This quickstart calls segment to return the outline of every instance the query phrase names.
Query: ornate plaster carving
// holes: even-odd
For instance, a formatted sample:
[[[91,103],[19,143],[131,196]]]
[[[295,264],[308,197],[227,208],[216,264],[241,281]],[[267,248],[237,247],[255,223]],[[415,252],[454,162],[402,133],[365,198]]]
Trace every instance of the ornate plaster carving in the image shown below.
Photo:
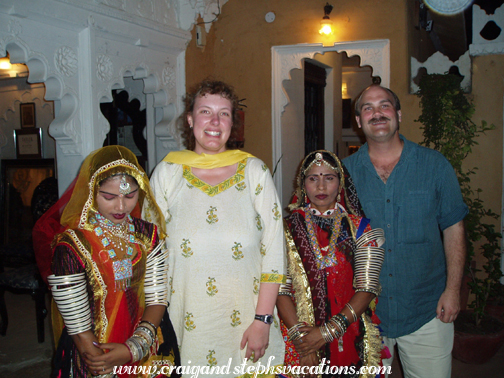
[[[495,54],[504,54],[504,43],[489,43],[485,44],[477,45],[471,44],[469,47],[470,55],[473,56],[479,56]]]
[[[489,15],[477,5],[473,5],[472,12],[473,10],[473,30],[472,39],[473,43],[469,47],[470,55],[474,56],[494,54],[504,54],[504,5],[500,6],[493,14]],[[495,40],[487,40],[482,37],[480,33],[489,22],[494,22],[501,30],[501,32]]]
[[[98,0],[97,2],[104,4],[111,7],[123,10],[125,9],[125,0]]]
[[[356,55],[360,56],[361,60],[361,66],[370,65],[373,70],[373,76],[380,76],[383,85],[388,86],[389,80],[389,44],[388,40],[378,40],[374,41],[363,41],[336,43],[332,46],[324,46],[320,44],[285,46],[272,47],[273,61],[273,70],[278,72],[281,81],[290,79],[290,70],[302,67],[301,60],[307,58],[312,58],[317,53],[322,53],[331,51],[338,52],[346,52],[349,57]],[[282,101],[280,102],[282,113],[289,100],[286,93],[282,89]]]
[[[82,155],[82,139],[79,130],[81,130],[79,121],[75,114],[77,110],[77,97],[75,94],[67,93],[61,98],[60,105],[60,110],[57,117],[54,119],[49,128],[49,134],[56,140],[64,155]]]
[[[174,89],[176,85],[176,72],[175,68],[168,65],[167,65],[163,68],[162,77],[162,81],[165,86],[170,89]]]
[[[59,0],[73,5],[77,7],[92,11],[103,15],[120,19],[124,21],[133,22],[146,27],[152,27],[152,21],[167,28],[166,30],[171,29],[177,22],[180,29],[185,31],[190,30],[197,16],[200,12],[205,20],[215,17],[213,13],[217,12],[217,0]],[[220,0],[221,5],[228,0]],[[182,24],[187,27],[181,27]]]
[[[194,24],[199,14],[205,23],[205,28],[207,32],[211,29],[212,22],[219,13],[219,4],[221,9],[222,7],[228,0],[220,0],[218,5],[217,0],[172,0],[175,6],[177,17],[179,27],[183,30],[190,30]]]
[[[383,59],[383,53],[381,48],[365,48],[361,49],[346,49],[345,51],[349,57],[354,55],[358,55],[361,59],[361,66],[369,66],[373,67],[373,76],[382,76],[383,72],[383,68],[381,63]]]
[[[22,28],[21,23],[16,19],[12,18],[9,20],[8,29],[9,33],[12,35],[17,36],[21,34],[22,32]]]
[[[454,66],[458,67],[460,74],[464,77],[461,83],[463,90],[468,94],[471,90],[471,61],[469,51],[467,51],[455,62],[450,61],[448,57],[439,52],[437,52],[432,55],[423,63],[417,61],[415,57],[411,57],[411,68],[410,89],[410,93],[416,93],[419,89],[418,85],[413,80],[418,74],[420,68],[425,68],[429,74],[443,74],[449,71],[450,68]]]
[[[171,103],[161,108],[162,113],[160,122],[157,123],[155,127],[155,133],[156,137],[160,140],[164,148],[169,151],[178,150],[182,146],[182,142],[180,133],[177,129],[177,113],[175,104]],[[158,157],[159,159],[163,157]]]
[[[103,54],[99,54],[97,57],[96,66],[96,74],[99,80],[105,82],[109,81],[112,77],[113,73],[113,64],[110,58],[107,56]]]
[[[72,48],[66,46],[62,46],[55,52],[54,57],[55,66],[59,73],[67,77],[73,76],[77,71],[77,66],[78,62],[77,60],[77,56],[75,52]]]

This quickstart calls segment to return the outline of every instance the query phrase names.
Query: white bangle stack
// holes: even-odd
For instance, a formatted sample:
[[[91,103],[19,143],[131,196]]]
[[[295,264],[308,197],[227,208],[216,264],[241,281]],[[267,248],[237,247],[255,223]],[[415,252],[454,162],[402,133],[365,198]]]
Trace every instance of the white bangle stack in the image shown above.
[[[292,280],[290,274],[287,273],[285,283],[281,284],[280,287],[278,295],[280,296],[281,295],[291,296],[292,298],[292,291],[291,293],[292,287]]]
[[[383,230],[376,228],[362,235],[356,242],[357,247],[354,258],[355,267],[354,270],[354,287],[356,288],[356,292],[364,291],[379,295],[381,289],[379,279],[381,269],[384,259],[384,251],[381,247],[385,240]],[[375,246],[368,245],[369,243],[377,244]]]
[[[48,280],[51,287],[52,294],[59,311],[61,314],[69,335],[85,332],[92,329],[91,324],[91,317],[85,272],[81,273],[61,276],[49,275]]]
[[[168,278],[167,275],[168,265],[167,263],[168,249],[162,250],[164,244],[164,240],[147,256],[144,288],[145,294],[145,306],[156,305],[167,305],[168,299],[168,287],[167,282]]]

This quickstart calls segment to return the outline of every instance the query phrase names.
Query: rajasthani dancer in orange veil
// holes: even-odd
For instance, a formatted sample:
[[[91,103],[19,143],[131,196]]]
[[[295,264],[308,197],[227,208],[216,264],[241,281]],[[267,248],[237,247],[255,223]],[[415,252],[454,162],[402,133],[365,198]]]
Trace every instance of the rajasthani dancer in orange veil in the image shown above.
[[[61,224],[66,229],[54,239],[54,252],[52,262],[52,274],[48,279],[58,311],[53,320],[55,331],[61,331],[56,354],[54,376],[63,377],[115,376],[113,368],[127,365],[151,367],[149,376],[159,376],[161,367],[173,365],[176,339],[167,314],[166,250],[163,245],[165,234],[160,212],[151,193],[148,178],[132,152],[122,146],[108,146],[95,151],[85,159],[73,187],[71,196],[62,213]],[[155,216],[155,225],[138,218],[142,205],[146,205]],[[141,375],[136,374],[117,374],[121,377]]]

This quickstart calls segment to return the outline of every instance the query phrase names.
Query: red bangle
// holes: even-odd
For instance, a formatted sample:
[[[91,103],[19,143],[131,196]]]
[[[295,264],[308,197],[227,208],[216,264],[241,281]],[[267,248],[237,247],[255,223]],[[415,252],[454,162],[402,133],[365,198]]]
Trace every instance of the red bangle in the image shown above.
[[[127,343],[125,343],[123,344],[127,347],[131,357],[130,361],[127,363],[132,363],[133,361],[133,355],[130,348]]]

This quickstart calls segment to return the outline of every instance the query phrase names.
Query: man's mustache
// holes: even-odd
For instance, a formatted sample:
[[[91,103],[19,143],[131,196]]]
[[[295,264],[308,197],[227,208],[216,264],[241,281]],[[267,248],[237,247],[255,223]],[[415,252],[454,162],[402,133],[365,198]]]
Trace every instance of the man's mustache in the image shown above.
[[[369,120],[369,123],[373,123],[386,121],[390,121],[391,119],[387,117],[383,116],[379,117],[376,117]]]

